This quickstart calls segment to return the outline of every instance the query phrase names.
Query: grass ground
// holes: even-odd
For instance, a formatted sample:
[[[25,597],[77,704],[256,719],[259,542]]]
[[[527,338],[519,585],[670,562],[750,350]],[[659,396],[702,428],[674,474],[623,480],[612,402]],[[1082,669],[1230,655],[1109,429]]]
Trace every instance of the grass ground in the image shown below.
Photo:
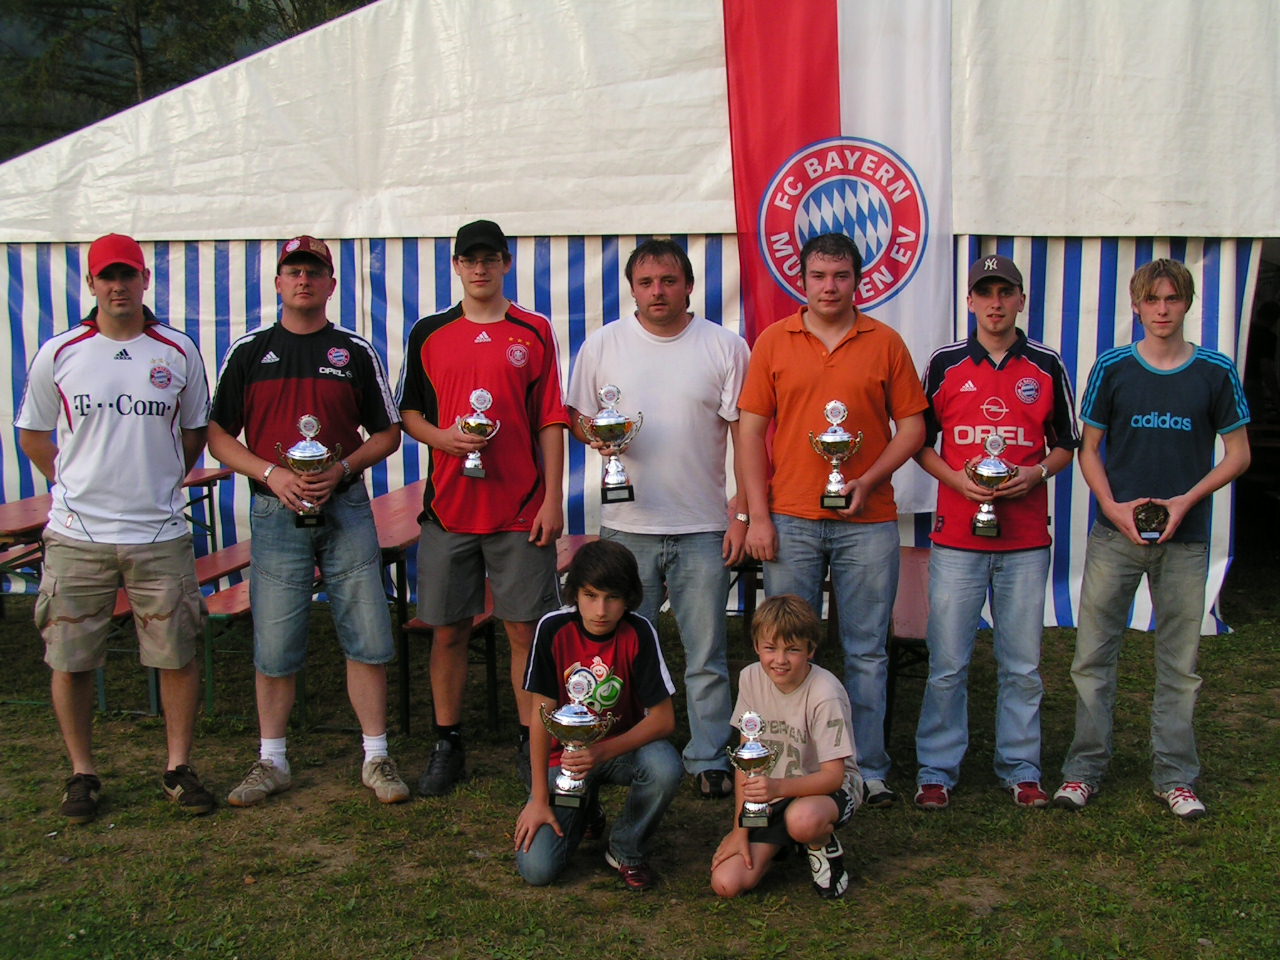
[[[163,728],[157,719],[117,711],[100,716],[94,733],[105,790],[102,814],[94,824],[69,828],[55,812],[66,768],[56,724],[47,705],[0,705],[0,958],[387,958],[615,956],[695,958],[1263,958],[1280,956],[1280,838],[1273,805],[1280,764],[1280,609],[1274,585],[1280,557],[1265,531],[1276,529],[1274,512],[1241,529],[1242,550],[1222,602],[1236,633],[1204,640],[1199,728],[1208,819],[1182,824],[1152,797],[1147,777],[1151,655],[1147,635],[1132,633],[1122,660],[1114,762],[1104,792],[1083,814],[1015,810],[990,774],[993,679],[989,643],[980,646],[971,683],[972,746],[951,810],[927,815],[909,806],[859,813],[843,833],[854,882],[844,900],[826,904],[809,889],[804,862],[782,863],[755,894],[734,902],[718,902],[707,885],[708,859],[728,825],[729,805],[703,800],[687,785],[664,821],[652,856],[662,884],[648,894],[627,894],[595,848],[581,849],[567,878],[548,889],[528,889],[514,872],[510,833],[524,794],[513,773],[509,695],[497,729],[481,715],[480,672],[472,679],[471,778],[454,796],[383,808],[359,784],[359,737],[314,726],[290,734],[295,788],[257,808],[184,820],[160,793]],[[217,713],[200,719],[195,765],[221,796],[235,784],[255,755],[251,668],[244,636],[240,646],[219,653]],[[9,597],[0,631],[0,700],[46,697],[47,678],[27,599]],[[1046,780],[1053,780],[1070,737],[1073,705],[1069,672],[1073,631],[1049,630],[1044,645]],[[324,613],[318,615],[309,679],[312,723],[349,723],[337,657]],[[392,736],[393,752],[409,780],[422,770],[431,746],[425,656],[415,658],[413,681],[414,737]],[[902,681],[891,740],[900,791],[911,789],[920,680]],[[112,707],[145,707],[143,675],[123,653],[108,666]],[[745,663],[750,651],[735,636],[730,656]],[[617,791],[604,795],[611,813],[622,803]],[[675,673],[679,643],[670,643]]]

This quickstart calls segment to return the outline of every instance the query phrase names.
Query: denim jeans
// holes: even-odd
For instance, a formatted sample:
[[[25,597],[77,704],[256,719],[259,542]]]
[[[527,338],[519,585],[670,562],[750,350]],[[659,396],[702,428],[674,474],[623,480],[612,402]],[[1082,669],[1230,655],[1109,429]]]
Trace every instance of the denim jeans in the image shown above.
[[[679,755],[666,740],[653,741],[603,764],[588,774],[587,799],[580,808],[552,807],[564,835],[559,837],[549,824],[539,828],[528,851],[516,850],[517,868],[526,882],[536,886],[548,885],[558,877],[581,841],[599,784],[610,783],[629,787],[623,811],[615,819],[609,835],[609,850],[621,864],[637,864],[645,861],[648,844],[664,813],[680,787],[683,771]],[[554,781],[561,771],[558,765],[547,772],[554,800]]]
[[[291,676],[304,666],[316,566],[320,567],[338,638],[348,660],[379,665],[394,658],[394,645],[378,540],[367,491],[362,483],[355,483],[323,505],[324,526],[297,528],[294,512],[273,497],[254,494],[251,503],[252,561],[250,571],[256,669],[272,677]]]
[[[1152,783],[1161,791],[1194,784],[1200,770],[1193,727],[1194,704],[1202,681],[1196,672],[1208,561],[1206,542],[1175,542],[1138,546],[1110,528],[1096,523],[1090,532],[1086,554],[1072,677],[1077,693],[1075,735],[1063,766],[1063,779],[1099,785],[1112,755],[1112,730],[1117,678],[1117,663],[1130,606],[1142,575],[1147,574],[1156,623],[1154,646],[1156,681],[1151,717]]]
[[[764,563],[765,592],[769,597],[792,592],[809,602],[815,611],[821,611],[821,593],[825,569],[829,565],[839,616],[839,629],[845,660],[844,682],[850,697],[858,764],[865,779],[885,779],[891,766],[884,735],[887,683],[887,636],[897,589],[899,566],[899,536],[896,522],[864,524],[833,519],[813,520],[773,514],[778,540],[777,560]]]
[[[1049,548],[1006,552],[969,551],[935,545],[931,550],[929,572],[930,609],[927,636],[929,673],[916,734],[918,784],[935,783],[954,788],[968,743],[967,676],[984,601],[990,591],[993,626],[993,645],[998,671],[994,768],[997,778],[1008,787],[1024,781],[1040,781],[1041,736],[1040,715],[1043,687],[1039,671],[1046,583],[1050,558]]]
[[[684,768],[691,776],[711,769],[730,770],[725,747],[735,737],[730,723],[732,708],[727,662],[726,607],[730,571],[724,566],[722,533],[706,532],[671,535],[629,533],[601,527],[601,536],[626,546],[637,558],[645,598],[637,612],[656,625],[665,586],[679,629],[685,656],[685,685],[691,738],[683,751]]]

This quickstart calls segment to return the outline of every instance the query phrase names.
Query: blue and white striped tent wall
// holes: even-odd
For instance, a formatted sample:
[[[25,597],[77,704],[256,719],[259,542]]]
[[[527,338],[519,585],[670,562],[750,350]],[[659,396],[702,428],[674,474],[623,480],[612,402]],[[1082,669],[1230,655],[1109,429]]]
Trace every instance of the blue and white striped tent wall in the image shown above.
[[[1235,357],[1242,321],[1252,297],[1258,254],[1255,240],[1004,238],[967,236],[956,239],[955,335],[962,336],[971,325],[965,308],[963,280],[970,260],[992,249],[1013,257],[1023,269],[1029,294],[1026,324],[1030,335],[1060,350],[1079,390],[1099,352],[1134,338],[1126,282],[1134,267],[1157,255],[1184,259],[1196,277],[1199,296],[1188,320],[1190,338]],[[144,242],[153,273],[150,301],[158,315],[189,333],[199,344],[212,382],[229,343],[245,330],[275,319],[274,266],[279,241]],[[350,239],[337,241],[339,289],[330,316],[371,340],[387,362],[390,375],[398,378],[408,329],[418,317],[443,309],[460,295],[450,267],[450,239]],[[11,422],[30,360],[40,342],[77,321],[93,304],[83,281],[84,244],[8,244],[0,264],[10,335],[0,346],[0,360],[11,372],[11,388],[0,402],[1,497],[7,501],[45,491],[46,485],[17,448]],[[636,236],[577,236],[516,238],[508,295],[552,318],[559,338],[563,379],[585,336],[632,306],[622,268]],[[1073,625],[1089,510],[1088,489],[1075,471],[1055,479],[1053,495],[1055,554],[1046,615],[1050,624]],[[677,236],[688,247],[697,277],[693,307],[714,321],[741,331],[737,240],[733,235]],[[570,443],[565,526],[573,533],[598,528],[598,457]],[[420,478],[423,460],[412,441],[370,476],[375,495]],[[1220,495],[1215,504],[1210,595],[1216,595],[1231,554],[1231,498]],[[221,485],[217,509],[228,540],[247,537],[247,487],[240,481]],[[922,514],[900,521],[904,543],[926,544],[931,518]],[[1139,597],[1132,622],[1141,627],[1151,622],[1145,597]]]

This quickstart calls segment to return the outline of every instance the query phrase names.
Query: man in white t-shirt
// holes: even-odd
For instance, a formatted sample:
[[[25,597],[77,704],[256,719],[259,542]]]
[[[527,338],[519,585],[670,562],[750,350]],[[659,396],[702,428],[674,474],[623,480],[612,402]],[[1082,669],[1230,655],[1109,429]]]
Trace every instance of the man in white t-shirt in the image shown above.
[[[165,792],[186,813],[205,814],[216,804],[188,763],[199,692],[198,639],[203,629],[204,605],[196,581],[190,531],[183,515],[182,481],[203,451],[210,403],[204,366],[195,343],[185,334],[160,322],[141,301],[150,279],[141,247],[133,238],[109,233],[89,246],[87,283],[98,304],[80,324],[44,343],[33,360],[15,422],[22,450],[52,484],[53,503],[44,535],[43,575],[34,615],[52,672],[52,699],[73,769],[59,811],[72,823],[87,823],[96,816],[101,785],[91,753],[94,671],[103,665],[118,587],[123,584],[133,612],[143,666],[158,669],[167,735],[168,763],[162,779]]]
[[[598,413],[600,387],[611,384],[621,389],[620,412],[644,414],[643,425],[622,457],[634,490],[634,501],[603,504],[601,536],[624,544],[637,556],[644,588],[644,602],[637,612],[655,623],[665,594],[670,598],[686,655],[685,680],[691,739],[682,753],[686,771],[697,779],[703,796],[728,797],[734,792],[724,747],[733,735],[730,724],[731,700],[726,658],[725,607],[731,566],[741,561],[747,515],[725,501],[727,440],[737,432],[737,401],[749,360],[749,350],[740,336],[688,311],[695,273],[684,249],[671,240],[652,239],[635,248],[624,269],[638,310],[590,335],[575,360],[568,396],[571,428],[578,439],[599,449],[586,435],[577,418]]]

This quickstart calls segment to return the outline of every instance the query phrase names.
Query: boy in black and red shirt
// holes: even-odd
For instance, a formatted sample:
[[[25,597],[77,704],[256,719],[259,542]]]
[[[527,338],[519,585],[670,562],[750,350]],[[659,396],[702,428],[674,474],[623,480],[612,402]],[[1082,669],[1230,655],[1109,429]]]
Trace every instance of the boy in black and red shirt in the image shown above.
[[[549,713],[569,702],[565,682],[584,671],[592,675],[584,705],[598,713],[611,713],[616,719],[605,738],[579,750],[565,751],[538,720],[530,726],[530,751],[534,772],[529,800],[518,816],[515,833],[517,868],[530,885],[548,885],[559,875],[584,836],[597,837],[604,831],[604,812],[595,796],[599,782],[628,786],[628,799],[610,834],[605,858],[632,891],[650,888],[655,880],[646,860],[647,844],[681,783],[684,767],[676,750],[666,739],[674,730],[673,686],[653,624],[632,612],[643,598],[636,559],[624,546],[603,539],[586,544],[577,553],[566,578],[565,592],[577,606],[546,615],[538,624],[525,677],[525,688],[531,695],[535,718],[543,707]],[[552,806],[550,785],[563,770],[577,779],[587,778],[586,802],[580,807]]]

